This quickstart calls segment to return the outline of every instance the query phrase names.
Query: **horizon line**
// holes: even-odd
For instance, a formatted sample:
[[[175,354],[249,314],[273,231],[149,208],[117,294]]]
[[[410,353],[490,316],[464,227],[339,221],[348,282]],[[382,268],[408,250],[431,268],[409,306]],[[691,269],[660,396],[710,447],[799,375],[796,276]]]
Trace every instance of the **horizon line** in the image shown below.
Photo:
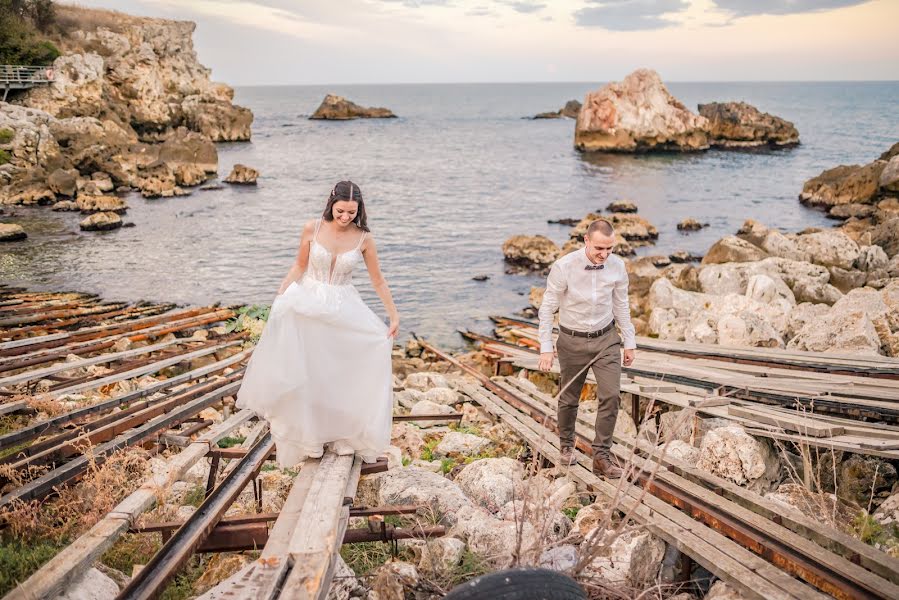
[[[229,85],[243,87],[281,87],[304,86],[382,85],[386,86],[395,85],[510,85],[533,84],[605,84],[619,80],[537,80],[532,81],[460,81],[442,82],[438,81],[424,82],[409,81],[387,82],[335,82],[313,83],[235,83],[223,82]],[[711,83],[720,84],[748,83],[752,84],[795,83],[813,84],[828,83],[899,83],[899,79],[845,79],[823,80],[782,79],[762,80],[672,80],[662,81],[666,85],[674,83],[684,83],[707,84]]]

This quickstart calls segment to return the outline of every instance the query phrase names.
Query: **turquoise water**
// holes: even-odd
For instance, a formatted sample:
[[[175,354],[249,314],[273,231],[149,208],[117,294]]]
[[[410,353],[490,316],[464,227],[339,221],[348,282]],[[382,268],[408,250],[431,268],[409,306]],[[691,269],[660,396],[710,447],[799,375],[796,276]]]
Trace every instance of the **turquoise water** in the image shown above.
[[[747,217],[789,231],[834,223],[796,201],[804,181],[837,164],[859,164],[871,161],[899,139],[899,82],[877,83],[672,83],[669,90],[693,110],[698,102],[743,100],[797,124],[803,145],[787,150],[752,152],[712,151],[693,155],[587,156],[573,151],[573,120],[523,120],[538,112],[553,110],[599,86],[591,83],[260,87],[237,88],[235,102],[254,110],[253,142],[219,145],[220,176],[224,177],[237,161],[261,170],[258,187],[200,191],[183,198],[147,200],[132,194],[127,219],[137,226],[101,234],[79,234],[77,214],[8,207],[2,220],[22,223],[31,234],[27,241],[4,245],[0,266],[2,281],[42,289],[77,289],[99,293],[110,299],[147,299],[194,303],[270,302],[294,255],[302,223],[319,215],[333,183],[347,177],[361,185],[384,269],[400,310],[404,335],[413,330],[450,347],[460,345],[457,328],[489,329],[488,314],[514,312],[525,305],[529,286],[541,284],[539,277],[505,275],[500,246],[515,233],[543,234],[562,243],[569,228],[546,223],[549,218],[580,217],[617,199],[631,199],[661,233],[657,245],[640,252],[660,254],[682,249],[701,253],[723,235],[735,232]],[[390,107],[399,119],[337,122],[307,120],[326,93],[337,93],[364,105]],[[675,224],[687,216],[710,223],[710,228],[691,234],[678,233]],[[363,272],[355,278],[365,298],[383,314]],[[484,283],[470,279],[481,274],[491,277]]]

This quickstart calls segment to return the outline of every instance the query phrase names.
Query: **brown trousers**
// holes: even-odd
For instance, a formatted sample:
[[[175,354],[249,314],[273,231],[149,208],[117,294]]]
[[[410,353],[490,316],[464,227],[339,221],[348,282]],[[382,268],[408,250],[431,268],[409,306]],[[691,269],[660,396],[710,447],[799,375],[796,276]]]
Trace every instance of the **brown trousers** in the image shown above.
[[[587,375],[585,367],[597,354],[601,353],[599,358],[593,363],[592,370],[597,383],[596,396],[598,403],[592,447],[595,455],[598,450],[606,452],[610,449],[620,401],[621,339],[615,327],[597,338],[579,337],[560,332],[557,342],[557,349],[561,370],[561,386],[567,385],[579,372],[583,370],[558,399],[558,420],[561,446],[574,446],[575,426],[580,395]]]

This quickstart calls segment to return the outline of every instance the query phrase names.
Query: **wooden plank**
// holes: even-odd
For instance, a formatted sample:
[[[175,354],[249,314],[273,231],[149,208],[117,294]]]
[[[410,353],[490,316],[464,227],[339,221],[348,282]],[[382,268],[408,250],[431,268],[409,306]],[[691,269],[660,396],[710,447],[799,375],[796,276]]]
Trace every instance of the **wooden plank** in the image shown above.
[[[11,402],[3,404],[0,404],[0,415],[3,415],[22,411],[29,410],[29,406],[27,401],[21,400],[22,401]]]
[[[731,415],[774,426],[789,431],[794,431],[807,436],[818,437],[831,437],[844,434],[845,429],[839,426],[819,423],[810,418],[805,418],[798,414],[794,416],[785,415],[781,416],[752,408],[740,406],[730,406],[727,412]]]

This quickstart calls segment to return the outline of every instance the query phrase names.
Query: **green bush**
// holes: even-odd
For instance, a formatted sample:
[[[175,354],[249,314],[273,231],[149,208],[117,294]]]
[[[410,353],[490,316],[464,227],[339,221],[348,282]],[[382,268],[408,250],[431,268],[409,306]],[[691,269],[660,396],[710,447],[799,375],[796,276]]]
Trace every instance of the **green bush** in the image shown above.
[[[0,144],[6,144],[10,142],[14,137],[14,131],[8,128],[0,129]]]
[[[0,0],[0,64],[25,65],[44,65],[52,63],[61,53],[57,47],[42,34],[38,27],[45,29],[53,23],[53,4],[47,0]]]
[[[6,163],[10,162],[11,158],[11,156],[9,152],[5,150],[1,149],[0,150],[0,165],[6,164]]]
[[[0,595],[4,595],[10,591],[20,582],[26,579],[59,551],[64,544],[43,540],[22,540],[3,535],[0,539]]]

